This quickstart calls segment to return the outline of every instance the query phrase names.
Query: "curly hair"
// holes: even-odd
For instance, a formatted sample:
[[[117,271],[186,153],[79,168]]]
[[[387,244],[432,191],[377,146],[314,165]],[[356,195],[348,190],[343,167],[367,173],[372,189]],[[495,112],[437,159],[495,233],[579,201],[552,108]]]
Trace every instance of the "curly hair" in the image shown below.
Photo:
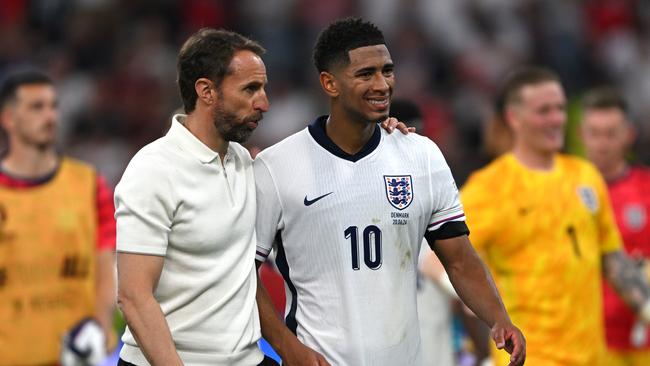
[[[329,71],[335,66],[344,65],[348,65],[350,61],[348,51],[361,47],[385,44],[384,36],[377,26],[360,18],[345,18],[332,23],[319,34],[316,44],[314,48],[313,57],[314,64],[319,72],[325,71]]]

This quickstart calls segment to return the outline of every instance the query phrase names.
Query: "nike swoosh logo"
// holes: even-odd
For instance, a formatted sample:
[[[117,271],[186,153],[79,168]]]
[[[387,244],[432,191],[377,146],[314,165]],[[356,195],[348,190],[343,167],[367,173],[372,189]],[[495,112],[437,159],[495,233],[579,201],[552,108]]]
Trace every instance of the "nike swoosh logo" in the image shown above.
[[[313,204],[319,200],[333,193],[334,192],[330,192],[328,193],[323,195],[316,198],[312,200],[308,200],[307,196],[305,196],[304,200],[304,204],[305,206],[309,206]]]

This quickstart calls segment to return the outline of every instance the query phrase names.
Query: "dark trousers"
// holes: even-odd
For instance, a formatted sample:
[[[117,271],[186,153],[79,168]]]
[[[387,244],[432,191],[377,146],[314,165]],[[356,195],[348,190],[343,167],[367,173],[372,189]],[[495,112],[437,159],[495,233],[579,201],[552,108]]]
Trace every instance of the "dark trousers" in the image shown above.
[[[264,360],[257,366],[279,366],[279,365],[276,361],[271,358],[265,356]],[[133,364],[125,361],[120,358],[118,362],[117,366],[137,366]]]

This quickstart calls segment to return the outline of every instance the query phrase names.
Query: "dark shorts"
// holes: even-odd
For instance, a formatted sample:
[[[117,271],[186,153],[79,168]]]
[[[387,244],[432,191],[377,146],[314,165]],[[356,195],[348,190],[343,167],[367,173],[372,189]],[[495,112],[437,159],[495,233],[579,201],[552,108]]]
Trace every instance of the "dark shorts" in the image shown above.
[[[264,360],[257,366],[279,366],[279,365],[276,361],[271,358],[265,356]],[[125,361],[120,358],[118,362],[117,366],[137,366],[133,364]]]

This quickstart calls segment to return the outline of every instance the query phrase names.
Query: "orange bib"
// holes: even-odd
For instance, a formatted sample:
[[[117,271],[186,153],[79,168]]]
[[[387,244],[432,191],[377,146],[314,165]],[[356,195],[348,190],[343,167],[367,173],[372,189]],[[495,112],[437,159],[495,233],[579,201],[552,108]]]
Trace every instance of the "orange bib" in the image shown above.
[[[25,365],[54,363],[58,361],[61,338],[74,324],[84,317],[93,315],[95,296],[95,275],[97,216],[96,199],[96,172],[86,164],[63,157],[57,173],[48,182],[25,188],[12,188],[0,185],[0,365]]]

